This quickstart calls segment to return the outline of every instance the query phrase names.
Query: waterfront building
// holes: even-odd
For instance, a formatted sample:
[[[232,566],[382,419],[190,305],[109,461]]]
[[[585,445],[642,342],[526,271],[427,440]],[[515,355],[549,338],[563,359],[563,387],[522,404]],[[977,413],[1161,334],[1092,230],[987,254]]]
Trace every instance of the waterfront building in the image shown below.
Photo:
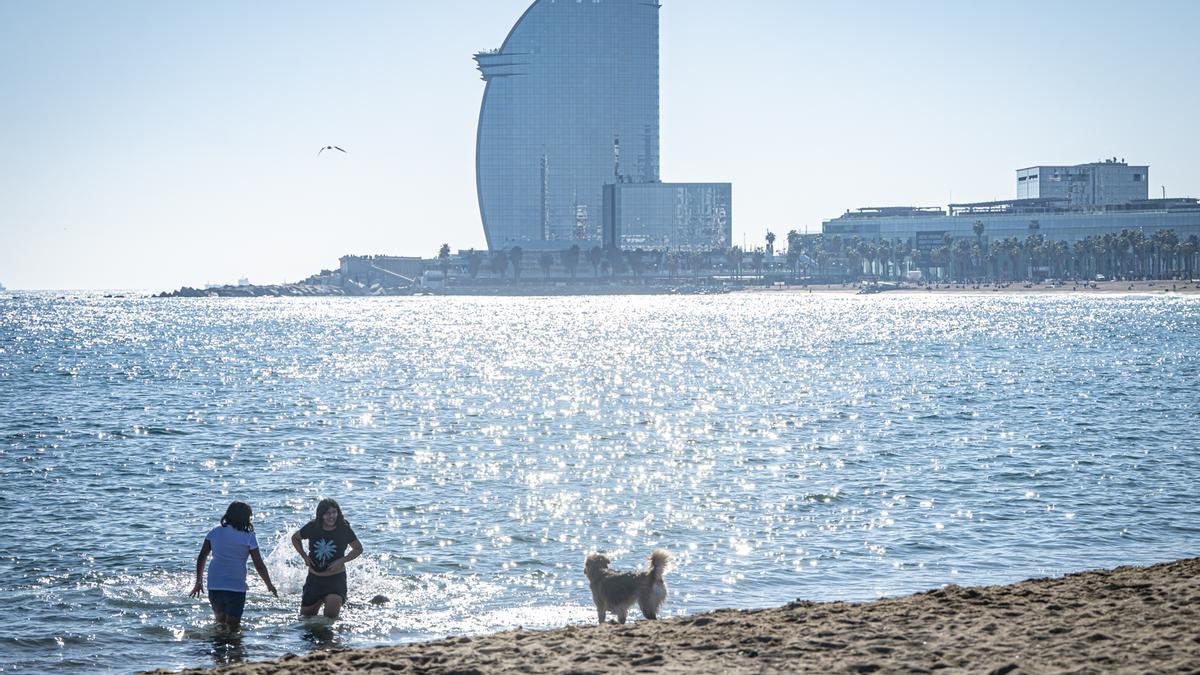
[[[660,182],[659,39],[659,3],[642,0],[535,1],[518,20],[499,49],[476,53],[475,60],[486,84],[477,129],[476,181],[481,218],[489,249],[564,249],[576,243],[585,249],[604,244],[604,191],[606,185],[655,184]]]
[[[1112,206],[1148,200],[1149,166],[1131,166],[1114,158],[1106,161],[1072,166],[1042,166],[1019,169],[1017,173],[1017,199],[1054,199],[1069,208],[1080,208],[1092,206]]]
[[[604,245],[621,249],[670,250],[693,252],[729,248],[732,240],[732,186],[728,183],[711,184],[701,183],[619,183],[604,186]]]
[[[367,286],[378,284],[384,287],[412,286],[423,274],[423,260],[418,257],[404,257],[379,255],[367,256],[347,255],[339,259],[340,264],[339,271],[341,280],[354,282]]]
[[[822,232],[826,237],[907,242],[926,258],[933,249],[943,245],[946,239],[977,238],[984,243],[1010,238],[1024,239],[1035,232],[1048,240],[1073,243],[1087,238],[1119,233],[1123,230],[1138,230],[1149,236],[1161,230],[1173,229],[1181,240],[1200,233],[1200,202],[1191,198],[1149,199],[1147,188],[1149,166],[1135,166],[1113,161],[1067,167],[1043,166],[1017,170],[1018,199],[1002,201],[950,204],[948,209],[907,207],[861,208],[822,223]]]

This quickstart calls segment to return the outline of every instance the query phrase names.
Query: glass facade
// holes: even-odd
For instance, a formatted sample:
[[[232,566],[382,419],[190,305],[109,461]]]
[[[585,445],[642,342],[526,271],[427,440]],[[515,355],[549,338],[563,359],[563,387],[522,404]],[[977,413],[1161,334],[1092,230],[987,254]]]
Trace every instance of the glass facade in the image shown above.
[[[1013,237],[1023,240],[1034,231],[1051,240],[1063,240],[1071,243],[1088,237],[1120,232],[1125,229],[1140,230],[1149,235],[1158,230],[1173,228],[1181,239],[1200,233],[1200,209],[1167,210],[1148,211],[1116,211],[1089,213],[982,214],[949,216],[858,218],[844,217],[824,222],[822,232],[827,237],[837,235],[846,240],[856,236],[866,240],[909,241],[928,251],[946,232],[955,238],[976,239],[973,229],[975,222],[983,222],[985,229],[982,239],[987,242]]]
[[[605,245],[623,249],[669,250],[703,252],[728,248],[732,238],[732,186],[728,183],[702,184],[657,183],[653,184],[615,184],[605,186]]]
[[[478,199],[489,250],[513,247],[562,249],[573,244],[601,245],[603,235],[603,186],[618,182],[654,182],[659,181],[659,3],[645,0],[536,0],[518,21],[499,50],[474,55],[486,84],[479,121],[476,159]]]

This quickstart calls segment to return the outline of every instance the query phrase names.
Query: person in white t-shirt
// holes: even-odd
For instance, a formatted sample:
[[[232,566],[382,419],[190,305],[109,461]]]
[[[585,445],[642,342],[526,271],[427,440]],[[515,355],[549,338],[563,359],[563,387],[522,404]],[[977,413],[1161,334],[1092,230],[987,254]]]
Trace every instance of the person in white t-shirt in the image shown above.
[[[231,631],[239,629],[247,592],[247,556],[252,559],[256,570],[270,593],[278,597],[278,593],[271,581],[268,569],[262,559],[251,521],[252,511],[248,504],[236,501],[229,505],[220,526],[213,528],[206,537],[196,561],[196,579],[190,597],[198,597],[203,591],[203,582],[205,563],[211,552],[213,559],[208,572],[208,597],[214,613],[215,620]]]

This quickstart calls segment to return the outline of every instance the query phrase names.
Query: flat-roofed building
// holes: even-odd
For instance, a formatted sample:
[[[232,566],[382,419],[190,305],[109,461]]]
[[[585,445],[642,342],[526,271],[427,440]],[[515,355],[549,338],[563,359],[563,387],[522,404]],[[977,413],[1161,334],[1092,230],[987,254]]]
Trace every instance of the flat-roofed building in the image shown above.
[[[727,249],[732,241],[732,185],[728,183],[617,183],[604,186],[604,245],[621,249],[671,250],[693,252]]]
[[[1024,239],[1034,232],[1049,240],[1073,242],[1124,230],[1139,230],[1149,235],[1161,230],[1173,229],[1181,240],[1200,233],[1200,201],[1191,198],[1149,199],[1147,185],[1150,167],[1129,165],[1118,160],[1067,167],[1043,166],[1017,170],[1017,200],[952,204],[945,210],[940,208],[892,207],[858,209],[822,223],[822,232],[827,237],[837,236],[845,240],[857,237],[866,240],[904,241],[925,254],[944,243],[945,237],[979,239],[986,242],[1010,238]],[[975,234],[977,223],[982,226],[982,234]]]
[[[1056,199],[1069,208],[1120,205],[1149,199],[1148,183],[1149,179],[1149,166],[1130,166],[1123,161],[1114,159],[1101,162],[1068,166],[1039,166],[1017,170],[1017,199]]]

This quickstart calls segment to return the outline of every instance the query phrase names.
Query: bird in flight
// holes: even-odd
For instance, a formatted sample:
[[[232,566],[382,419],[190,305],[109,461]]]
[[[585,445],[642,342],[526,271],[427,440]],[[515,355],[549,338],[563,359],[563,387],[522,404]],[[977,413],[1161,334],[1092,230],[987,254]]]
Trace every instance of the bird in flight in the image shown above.
[[[331,146],[326,146],[320,149],[318,156],[322,153],[327,150],[337,150],[343,153],[347,153],[345,150],[337,146],[329,145]]]

